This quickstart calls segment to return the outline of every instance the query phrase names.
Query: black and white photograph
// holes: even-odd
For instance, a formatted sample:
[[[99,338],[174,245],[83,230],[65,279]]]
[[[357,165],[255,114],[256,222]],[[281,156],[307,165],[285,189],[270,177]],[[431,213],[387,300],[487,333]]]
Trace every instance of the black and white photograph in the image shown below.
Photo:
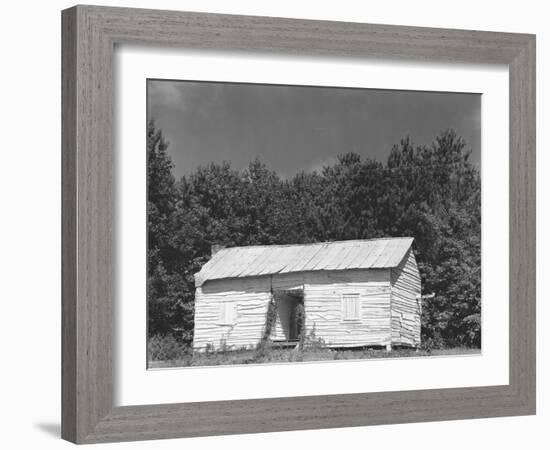
[[[477,93],[439,92],[332,87],[147,79],[147,361],[150,368],[302,362],[481,354],[481,95]]]

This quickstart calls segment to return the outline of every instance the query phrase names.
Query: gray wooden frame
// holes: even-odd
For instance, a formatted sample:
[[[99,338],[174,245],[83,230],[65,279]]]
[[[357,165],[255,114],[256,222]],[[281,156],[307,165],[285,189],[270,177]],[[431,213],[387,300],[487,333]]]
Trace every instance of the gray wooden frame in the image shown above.
[[[62,438],[78,443],[167,438],[275,431],[534,414],[535,402],[535,39],[532,35],[350,23],[87,6],[76,6],[62,12],[62,204],[63,208],[62,227]],[[112,254],[113,234],[113,51],[117,43],[136,43],[204,49],[253,51],[362,58],[369,57],[508,65],[510,86],[510,304],[510,379],[508,385],[497,386],[247,400],[113,407],[112,333],[114,266]]]

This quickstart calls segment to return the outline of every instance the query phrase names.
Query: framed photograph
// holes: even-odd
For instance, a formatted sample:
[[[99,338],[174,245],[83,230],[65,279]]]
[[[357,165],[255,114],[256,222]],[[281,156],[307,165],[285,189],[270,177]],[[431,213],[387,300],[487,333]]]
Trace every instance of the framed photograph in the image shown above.
[[[76,444],[535,414],[535,39],[534,35],[87,6],[76,6],[62,12],[63,162],[62,436]]]

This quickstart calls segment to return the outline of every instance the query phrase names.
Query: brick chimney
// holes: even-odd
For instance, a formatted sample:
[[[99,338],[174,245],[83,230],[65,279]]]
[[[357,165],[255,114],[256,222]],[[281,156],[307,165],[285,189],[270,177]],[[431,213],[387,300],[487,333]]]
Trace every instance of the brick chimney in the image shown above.
[[[212,257],[218,252],[224,248],[224,246],[220,244],[212,244],[211,247],[211,255]]]

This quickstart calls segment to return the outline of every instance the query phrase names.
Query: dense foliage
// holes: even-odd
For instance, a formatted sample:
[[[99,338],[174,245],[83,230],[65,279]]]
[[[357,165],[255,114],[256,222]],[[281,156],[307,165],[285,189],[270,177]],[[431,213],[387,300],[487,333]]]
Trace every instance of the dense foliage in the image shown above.
[[[414,236],[415,251],[422,279],[423,294],[435,293],[435,298],[423,301],[422,342],[430,347],[453,346],[480,346],[481,271],[481,191],[479,170],[470,162],[464,140],[452,130],[446,130],[429,146],[415,146],[408,138],[395,145],[385,163],[362,158],[354,153],[341,154],[334,165],[325,167],[321,172],[300,173],[290,180],[282,179],[258,160],[252,161],[246,170],[235,170],[227,163],[211,164],[178,181],[172,175],[173,166],[161,133],[151,122],[148,131],[148,335],[172,335],[184,342],[191,342],[193,330],[194,275],[209,258],[212,244],[235,245],[300,243],[388,236]]]

